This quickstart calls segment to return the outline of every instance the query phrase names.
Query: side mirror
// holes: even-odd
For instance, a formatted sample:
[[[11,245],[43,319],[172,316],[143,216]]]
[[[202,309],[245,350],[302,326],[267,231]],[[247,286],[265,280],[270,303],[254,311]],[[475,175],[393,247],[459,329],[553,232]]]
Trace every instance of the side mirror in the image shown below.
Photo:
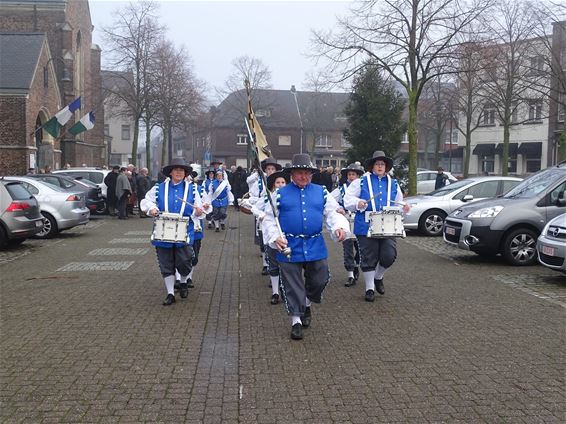
[[[563,190],[561,193],[560,191],[557,201],[557,205],[562,207],[565,206],[566,206],[566,202],[565,193]]]
[[[469,202],[473,200],[474,200],[474,196],[470,194],[468,194],[464,196],[461,200],[464,202]]]

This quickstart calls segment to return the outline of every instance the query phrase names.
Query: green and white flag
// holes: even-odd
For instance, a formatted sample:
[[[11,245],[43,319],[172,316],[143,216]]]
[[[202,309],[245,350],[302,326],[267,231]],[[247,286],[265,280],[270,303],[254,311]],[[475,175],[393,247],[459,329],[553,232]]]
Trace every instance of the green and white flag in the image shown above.
[[[59,112],[42,126],[36,130],[43,129],[55,138],[58,138],[60,135],[61,128],[68,122],[73,115],[73,113],[81,107],[81,98],[79,97]]]
[[[93,128],[95,123],[95,117],[93,112],[88,112],[90,113],[85,114],[82,118],[69,129],[68,132],[74,135],[87,131]]]

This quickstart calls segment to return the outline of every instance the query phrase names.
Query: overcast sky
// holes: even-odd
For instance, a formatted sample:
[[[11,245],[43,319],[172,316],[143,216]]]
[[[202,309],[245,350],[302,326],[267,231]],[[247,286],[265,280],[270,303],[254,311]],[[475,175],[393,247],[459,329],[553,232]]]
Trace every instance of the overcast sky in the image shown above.
[[[311,29],[330,29],[336,24],[336,16],[346,15],[351,2],[341,1],[207,1],[168,0],[160,2],[160,20],[168,29],[168,37],[178,45],[184,45],[190,54],[197,77],[206,81],[210,89],[208,94],[211,99],[214,95],[213,88],[222,85],[232,70],[231,61],[236,57],[247,55],[261,59],[271,70],[273,89],[289,89],[293,83],[299,89],[305,89],[305,74],[315,68],[315,63],[305,56],[310,47]],[[104,49],[100,29],[113,21],[112,11],[128,3],[116,0],[89,0],[92,21],[95,28],[92,40]]]

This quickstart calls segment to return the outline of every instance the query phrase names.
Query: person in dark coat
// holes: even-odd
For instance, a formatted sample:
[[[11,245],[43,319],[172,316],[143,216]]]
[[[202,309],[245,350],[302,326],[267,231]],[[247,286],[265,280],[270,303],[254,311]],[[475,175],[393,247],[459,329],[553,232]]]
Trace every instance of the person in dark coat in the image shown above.
[[[242,195],[248,190],[244,191],[245,188],[247,175],[241,166],[238,166],[234,173],[232,175],[232,192],[234,196],[234,205],[237,210],[239,210],[238,199],[242,197]]]
[[[138,206],[140,213],[140,217],[143,218],[147,217],[147,214],[144,213],[141,208],[141,200],[145,198],[146,193],[150,190],[151,186],[151,181],[148,175],[148,168],[142,168],[137,178],[137,194]]]
[[[104,179],[104,183],[107,187],[107,195],[106,199],[108,211],[111,216],[115,216],[116,214],[117,203],[116,190],[116,183],[120,167],[116,165],[112,167],[112,172],[108,173]]]

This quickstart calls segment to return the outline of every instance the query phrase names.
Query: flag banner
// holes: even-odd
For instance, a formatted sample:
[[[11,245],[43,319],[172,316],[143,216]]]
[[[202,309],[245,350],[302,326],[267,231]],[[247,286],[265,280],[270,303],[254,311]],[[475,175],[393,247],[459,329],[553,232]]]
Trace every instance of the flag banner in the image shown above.
[[[251,100],[248,95],[247,119],[249,126],[255,135],[255,139],[257,150],[258,159],[260,162],[266,159],[271,155],[267,140],[256,117],[252,107]]]
[[[69,129],[68,132],[74,135],[87,131],[93,128],[95,123],[95,117],[93,112],[88,112],[90,113],[85,114],[82,118]]]
[[[73,115],[73,113],[81,107],[81,98],[79,97],[72,102],[63,109],[57,113],[41,127],[36,130],[43,129],[56,139],[60,136],[61,129],[69,120]]]

